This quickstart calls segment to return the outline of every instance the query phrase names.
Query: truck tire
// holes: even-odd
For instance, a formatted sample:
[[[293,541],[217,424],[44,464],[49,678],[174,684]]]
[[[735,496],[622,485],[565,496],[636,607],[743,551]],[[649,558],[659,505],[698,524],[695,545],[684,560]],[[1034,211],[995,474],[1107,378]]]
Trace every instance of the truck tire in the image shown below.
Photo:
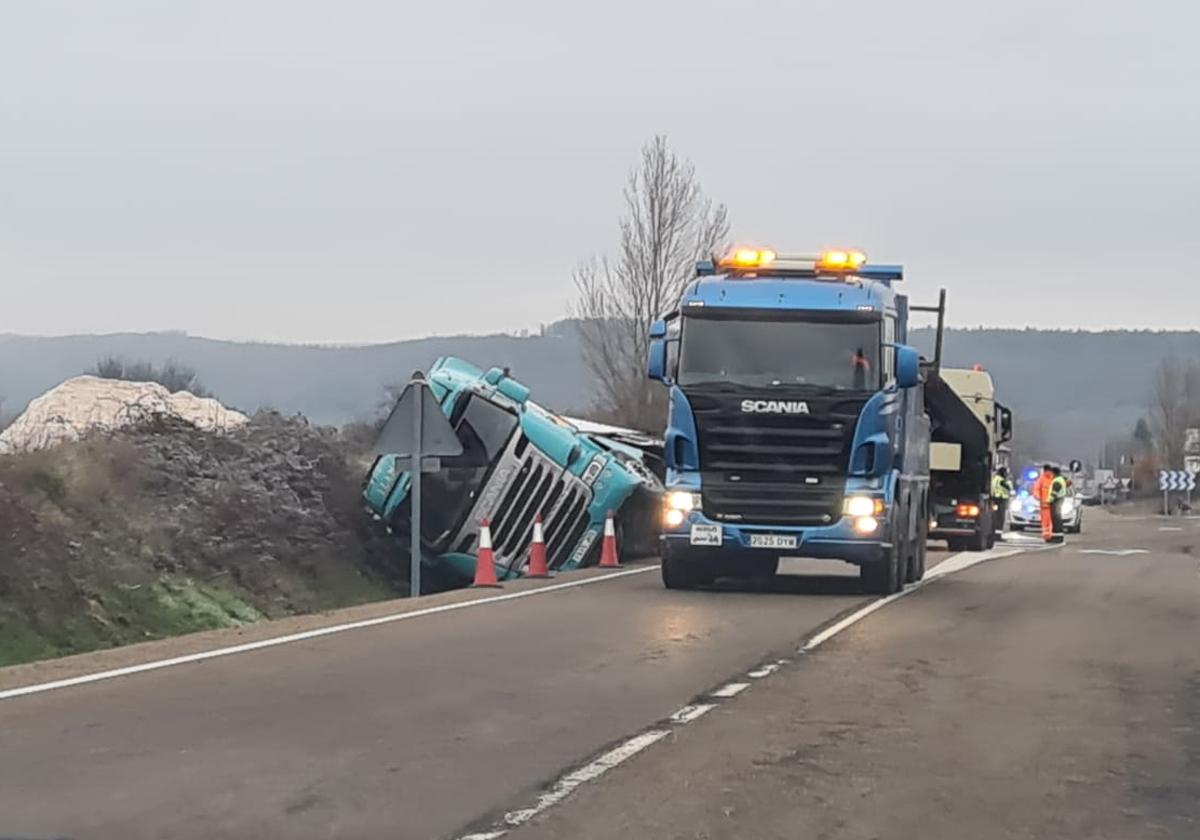
[[[664,547],[662,556],[661,571],[662,580],[665,588],[685,590],[712,583],[715,578],[708,569],[689,552],[669,549]]]
[[[993,536],[990,507],[989,505],[979,517],[977,532],[966,540],[966,550],[973,552],[986,551],[991,547]]]
[[[912,583],[918,582],[923,579],[926,570],[928,531],[928,517],[922,509],[918,523],[918,533],[912,544],[908,569],[907,582]]]
[[[881,560],[874,563],[863,565],[860,569],[860,581],[863,588],[868,593],[880,595],[890,595],[898,591],[901,586],[903,571],[900,567],[903,552],[898,541],[894,541],[892,546]]]

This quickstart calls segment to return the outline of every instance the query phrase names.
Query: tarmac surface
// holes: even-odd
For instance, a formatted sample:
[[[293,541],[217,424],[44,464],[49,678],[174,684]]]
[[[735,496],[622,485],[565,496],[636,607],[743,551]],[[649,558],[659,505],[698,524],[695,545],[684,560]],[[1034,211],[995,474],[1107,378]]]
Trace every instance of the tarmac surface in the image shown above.
[[[544,583],[522,582],[497,593],[461,592],[331,614],[275,629],[298,637],[275,645],[270,624],[238,634],[210,634],[0,673],[0,836],[90,838],[438,838],[481,830],[528,804],[564,773],[640,732],[670,730],[666,736],[513,831],[511,837],[1064,837],[1197,836],[1200,801],[1200,605],[1196,563],[1197,521],[1119,518],[1089,511],[1086,533],[1060,549],[998,557],[1037,542],[1012,543],[994,559],[943,577],[877,610],[807,654],[795,653],[816,631],[872,602],[840,565],[797,563],[771,585],[668,593],[653,567],[633,567],[617,578],[593,571]],[[784,657],[792,663],[683,725],[665,719],[748,669]],[[105,668],[134,668],[126,675],[19,696],[4,695],[15,687],[86,675]],[[248,642],[270,645],[141,672],[138,666]],[[1083,554],[1139,548],[1144,554]]]

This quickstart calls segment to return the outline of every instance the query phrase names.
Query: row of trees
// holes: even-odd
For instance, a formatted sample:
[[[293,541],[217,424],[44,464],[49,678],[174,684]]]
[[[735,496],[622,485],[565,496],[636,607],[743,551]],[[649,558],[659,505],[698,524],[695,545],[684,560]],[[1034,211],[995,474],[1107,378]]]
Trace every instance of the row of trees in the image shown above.
[[[1161,359],[1149,381],[1147,414],[1139,419],[1131,432],[1108,439],[1100,455],[1101,466],[1117,470],[1120,477],[1133,479],[1135,485],[1144,489],[1157,487],[1157,474],[1160,469],[1182,469],[1184,465],[1186,430],[1200,427],[1200,361],[1175,357]]]
[[[1160,361],[1153,380],[1148,422],[1139,424],[1134,434],[1145,445],[1152,445],[1164,469],[1178,469],[1183,467],[1186,429],[1200,427],[1200,361],[1170,357]]]
[[[211,393],[202,383],[196,371],[191,367],[172,361],[167,362],[160,368],[147,361],[131,361],[115,356],[107,356],[99,359],[95,367],[87,372],[93,375],[107,379],[136,382],[152,382],[160,384],[173,393],[187,391],[198,397],[212,397]]]

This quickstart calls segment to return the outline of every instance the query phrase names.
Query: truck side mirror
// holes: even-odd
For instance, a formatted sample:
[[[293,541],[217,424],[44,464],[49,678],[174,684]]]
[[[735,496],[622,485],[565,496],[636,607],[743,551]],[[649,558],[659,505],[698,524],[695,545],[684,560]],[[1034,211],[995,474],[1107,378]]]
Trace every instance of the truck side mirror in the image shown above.
[[[920,355],[914,347],[902,344],[895,347],[895,368],[897,385],[901,388],[912,388],[920,383]]]
[[[667,372],[667,328],[664,320],[657,320],[651,325],[649,333],[650,341],[647,363],[647,374],[650,379],[665,383],[668,379]]]
[[[1011,410],[1006,407],[997,405],[999,416],[1000,442],[1006,442],[1012,439],[1013,430]]]

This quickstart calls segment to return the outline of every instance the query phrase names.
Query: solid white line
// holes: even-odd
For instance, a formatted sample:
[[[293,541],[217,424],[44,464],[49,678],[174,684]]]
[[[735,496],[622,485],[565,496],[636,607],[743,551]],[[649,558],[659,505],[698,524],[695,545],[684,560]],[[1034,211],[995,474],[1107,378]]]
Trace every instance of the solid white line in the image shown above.
[[[716,708],[716,704],[693,704],[684,707],[678,711],[669,718],[670,722],[676,724],[687,724],[701,717]]]
[[[650,730],[630,739],[584,766],[562,777],[547,791],[540,795],[532,807],[506,813],[503,823],[513,828],[518,827],[564,799],[580,786],[599,777],[623,763],[668,735],[670,730]],[[481,837],[495,837],[499,835],[491,834]]]
[[[800,648],[801,652],[809,652],[874,612],[899,599],[942,577],[962,571],[973,566],[987,561],[1045,549],[1043,548],[1006,547],[977,553],[965,552],[952,555],[929,571],[921,581],[907,586],[896,593],[874,601],[854,612],[812,637]]]
[[[911,590],[905,589],[889,596],[873,601],[864,607],[842,619],[809,639],[801,648],[801,652],[809,652],[836,635],[882,607],[906,595]]]
[[[502,602],[510,601],[603,582],[657,570],[657,565],[630,569],[594,577],[517,592],[432,607],[336,625],[165,659],[59,680],[0,691],[0,701],[43,692],[55,690],[228,656],[304,641],[345,632]]]
[[[712,692],[711,696],[717,698],[721,698],[725,699],[734,697],[749,687],[749,683],[730,683]]]
[[[1182,527],[1172,526],[1161,526],[1158,530],[1165,532],[1178,532],[1184,530]]]

